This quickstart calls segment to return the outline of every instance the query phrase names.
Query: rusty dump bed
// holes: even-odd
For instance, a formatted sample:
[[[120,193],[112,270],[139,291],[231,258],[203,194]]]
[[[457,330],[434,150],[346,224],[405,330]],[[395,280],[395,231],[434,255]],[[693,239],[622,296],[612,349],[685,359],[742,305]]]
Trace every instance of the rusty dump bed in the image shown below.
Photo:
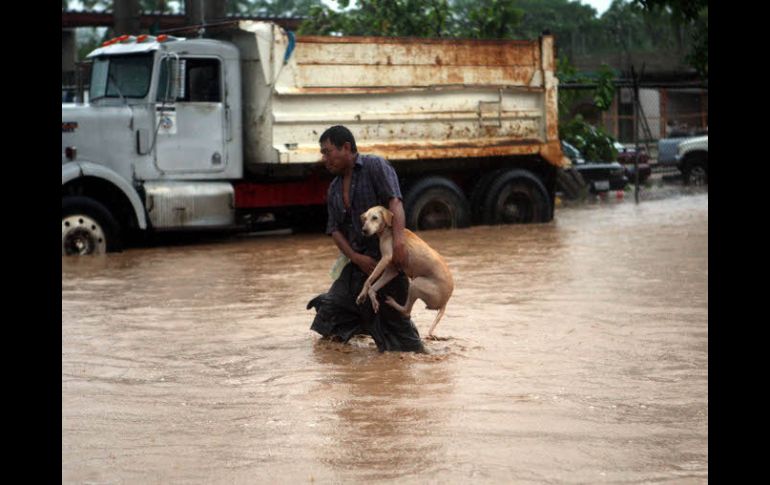
[[[391,160],[408,160],[538,154],[554,165],[561,165],[562,159],[557,130],[557,80],[554,75],[553,38],[548,35],[533,41],[442,40],[410,38],[298,36],[295,48],[291,51],[286,34],[275,25],[270,28],[271,46],[264,45],[268,35],[265,28],[243,23],[242,28],[253,30],[258,39],[262,70],[263,82],[271,87],[266,102],[253,97],[251,107],[246,107],[246,130],[253,129],[253,142],[269,140],[273,155],[265,151],[246,160],[270,160],[279,163],[313,162],[319,159],[318,138],[325,128],[335,124],[347,125],[356,137],[360,151],[379,154]],[[250,82],[249,75],[244,74],[244,86]],[[288,61],[282,63],[288,49]]]

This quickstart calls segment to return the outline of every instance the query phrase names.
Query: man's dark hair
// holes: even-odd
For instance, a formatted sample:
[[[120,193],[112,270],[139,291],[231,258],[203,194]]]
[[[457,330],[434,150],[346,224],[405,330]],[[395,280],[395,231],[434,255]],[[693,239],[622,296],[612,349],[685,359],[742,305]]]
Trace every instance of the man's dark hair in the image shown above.
[[[357,153],[357,149],[355,139],[351,131],[344,126],[340,125],[336,125],[329,128],[323,133],[319,139],[319,144],[322,144],[325,140],[329,140],[329,142],[339,149],[343,146],[345,142],[349,142],[353,153]]]

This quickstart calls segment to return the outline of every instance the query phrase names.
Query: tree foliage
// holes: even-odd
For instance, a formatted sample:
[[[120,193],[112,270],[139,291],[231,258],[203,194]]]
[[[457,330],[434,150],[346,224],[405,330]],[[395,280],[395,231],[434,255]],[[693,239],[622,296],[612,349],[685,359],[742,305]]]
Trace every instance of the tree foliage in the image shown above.
[[[517,0],[455,0],[452,5],[453,11],[449,36],[479,39],[494,39],[517,38],[517,29],[526,13],[518,5]]]
[[[571,117],[571,108],[581,99],[590,98],[597,111],[606,111],[610,109],[615,95],[614,81],[617,77],[617,73],[606,64],[602,64],[596,72],[590,73],[580,73],[566,57],[559,57],[557,61],[557,69],[556,74],[561,84],[570,83],[593,85],[589,90],[563,90],[559,92],[559,119],[567,119]]]
[[[614,161],[618,155],[613,145],[613,139],[601,129],[592,125],[585,120],[581,114],[573,115],[572,111],[574,106],[587,99],[592,101],[594,109],[598,111],[608,111],[615,96],[614,80],[617,74],[608,66],[604,63],[597,72],[590,74],[581,73],[565,58],[558,58],[557,63],[557,76],[561,82],[581,83],[595,86],[587,90],[560,90],[558,99],[559,117],[559,129],[560,137],[570,143],[581,151],[587,159],[597,161]]]
[[[516,4],[524,13],[522,20],[516,27],[515,32],[518,38],[535,38],[544,31],[548,31],[566,41],[571,40],[577,33],[586,36],[597,31],[599,23],[596,10],[591,6],[568,0],[518,0]]]
[[[699,17],[703,9],[708,9],[708,0],[634,0],[634,2],[642,6],[646,9],[652,11],[656,9],[670,9],[675,19],[681,22],[688,21],[694,21]]]
[[[708,79],[708,8],[705,8],[699,15],[695,22],[695,28],[692,36],[693,46],[687,58],[688,62],[696,68],[701,76]]]
[[[447,26],[449,18],[449,6],[447,0],[434,0],[430,1],[416,0],[359,0],[354,8],[350,8],[348,0],[337,0],[338,7],[345,10],[339,11],[324,5],[313,6],[309,11],[308,18],[299,29],[299,34],[331,35],[396,36],[442,37],[447,34]]]
[[[298,33],[321,35],[337,34],[346,35],[474,38],[479,39],[496,39],[516,37],[515,27],[520,23],[524,12],[516,6],[516,0],[358,0],[352,8],[348,0],[337,0],[338,10],[324,5],[312,8],[306,21],[302,25]]]
[[[334,2],[318,0],[216,0],[224,2],[226,13],[272,17],[302,17],[306,18],[299,30],[299,34],[438,37],[449,38],[499,38],[532,39],[547,31],[554,35],[559,55],[572,59],[582,56],[606,55],[610,53],[658,53],[669,58],[673,56],[695,67],[704,78],[708,76],[708,0],[616,0],[600,18],[593,7],[571,0],[338,0],[333,9]],[[181,13],[185,8],[186,0],[138,0],[143,12]],[[89,10],[111,10],[114,0],[80,0],[83,7]],[[73,2],[62,0],[62,8]]]
[[[601,161],[610,162],[616,160],[618,153],[614,146],[614,142],[613,138],[601,129],[586,122],[580,114],[573,119],[560,126],[559,130],[561,139],[565,140],[579,150],[587,160],[594,161]]]
[[[691,47],[686,59],[704,78],[708,79],[708,0],[633,0],[635,4],[639,5],[650,13],[668,12],[676,26],[686,28],[689,32]]]
[[[615,87],[613,81],[616,77],[616,73],[606,64],[602,64],[595,77],[596,83],[596,87],[593,96],[594,105],[601,111],[606,111],[610,109],[613,100],[615,96]]]
[[[226,0],[226,11],[231,14],[250,15],[254,15],[268,17],[306,17],[312,8],[323,5],[321,0]]]

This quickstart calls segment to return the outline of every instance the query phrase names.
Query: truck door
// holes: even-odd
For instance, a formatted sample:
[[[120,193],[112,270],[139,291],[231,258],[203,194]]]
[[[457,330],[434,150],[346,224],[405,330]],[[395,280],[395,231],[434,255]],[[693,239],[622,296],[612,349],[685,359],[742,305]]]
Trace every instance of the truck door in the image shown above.
[[[222,64],[218,58],[182,58],[182,84],[184,88],[175,103],[156,103],[156,121],[158,128],[156,155],[156,163],[159,169],[167,173],[202,173],[223,171],[227,164],[225,145],[225,124],[224,89]],[[161,79],[168,74],[161,71]]]

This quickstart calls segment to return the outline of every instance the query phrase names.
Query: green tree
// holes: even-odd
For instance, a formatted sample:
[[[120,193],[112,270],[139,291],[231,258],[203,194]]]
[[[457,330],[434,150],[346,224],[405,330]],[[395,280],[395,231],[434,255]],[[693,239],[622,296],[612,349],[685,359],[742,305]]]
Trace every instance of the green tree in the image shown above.
[[[454,0],[452,4],[452,24],[449,34],[455,37],[485,39],[494,39],[517,38],[516,28],[520,23],[525,14],[524,10],[517,7],[517,0]]]
[[[572,110],[576,103],[587,98],[591,100],[597,111],[609,111],[615,96],[614,82],[618,73],[612,69],[606,64],[602,64],[595,73],[581,73],[572,65],[566,57],[559,57],[557,61],[557,77],[561,85],[568,84],[581,84],[593,86],[585,90],[568,89],[559,91],[559,120],[569,120],[572,116]]]
[[[304,17],[308,15],[312,8],[323,5],[321,0],[227,0],[227,13],[247,15],[256,15],[268,17]]]
[[[627,52],[645,50],[649,45],[645,33],[645,24],[643,16],[643,9],[635,5],[621,1],[615,0],[601,18],[601,24],[604,28],[602,42],[607,45],[614,45],[616,50]]]
[[[615,44],[606,40],[601,22],[594,8],[571,0],[516,0],[505,3],[507,7],[521,12],[514,21],[506,21],[508,29],[504,37],[519,39],[534,39],[546,31],[554,35],[558,51],[561,55],[571,58],[581,54],[587,54],[614,48]],[[453,15],[460,27],[454,30],[454,34],[460,36],[467,34],[469,13],[474,10],[482,10],[488,16],[494,19],[504,9],[483,9],[485,3],[477,0],[452,0]]]
[[[678,24],[671,12],[665,9],[647,10],[637,3],[618,0],[614,0],[610,7],[601,18],[602,30],[606,35],[605,42],[609,45],[615,44],[621,46],[624,51],[680,51],[684,48],[682,25]]]
[[[560,137],[579,149],[588,159],[598,161],[612,161],[616,159],[617,152],[613,144],[613,139],[600,128],[594,126],[587,122],[581,114],[573,115],[573,110],[576,105],[588,99],[592,101],[595,111],[606,111],[611,107],[615,94],[614,80],[617,73],[604,63],[597,72],[591,74],[581,73],[564,57],[557,60],[557,75],[561,84],[568,83],[579,83],[594,86],[585,90],[560,90],[558,98],[559,116],[559,129]]]
[[[688,28],[691,42],[691,47],[687,57],[688,62],[695,68],[702,77],[708,79],[708,0],[633,0],[635,4],[642,6],[647,12],[656,12],[665,11],[670,12],[676,25]]]
[[[594,46],[590,42],[599,31],[599,21],[597,17],[597,12],[593,7],[572,1],[564,0],[518,0],[517,5],[525,12],[522,20],[515,29],[516,38],[535,38],[547,30],[554,35],[560,52],[571,57],[579,53],[583,53],[593,50]]]
[[[669,9],[677,20],[682,21],[694,21],[699,17],[703,9],[708,9],[708,0],[632,0],[636,3],[648,10],[661,9]]]
[[[688,62],[694,67],[703,78],[708,79],[708,8],[706,8],[699,13],[698,18],[694,21],[695,25],[692,36],[693,46],[687,58]]]
[[[354,8],[340,12],[323,5],[311,7],[307,20],[300,26],[299,33],[322,35],[334,34],[372,36],[394,36],[441,37],[448,34],[449,8],[447,0],[359,0]],[[349,7],[348,0],[337,0],[338,8],[345,9]]]
[[[559,129],[560,137],[572,145],[580,151],[587,160],[612,162],[617,159],[617,151],[614,147],[614,140],[600,128],[594,126],[586,122],[581,115],[577,115],[574,119],[560,125]]]

